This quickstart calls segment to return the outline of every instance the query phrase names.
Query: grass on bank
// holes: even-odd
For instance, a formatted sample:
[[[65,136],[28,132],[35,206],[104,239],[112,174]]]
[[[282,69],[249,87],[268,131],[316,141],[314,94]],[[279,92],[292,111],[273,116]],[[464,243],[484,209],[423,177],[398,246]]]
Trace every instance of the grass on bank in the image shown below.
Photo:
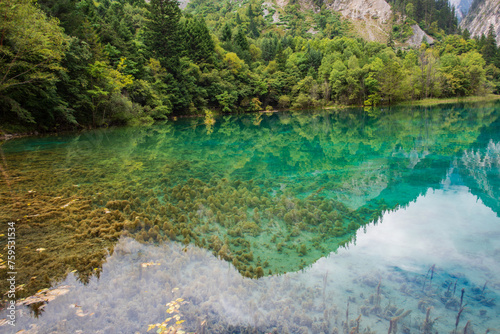
[[[441,104],[461,103],[486,102],[491,101],[500,100],[500,95],[490,94],[482,96],[456,97],[450,98],[431,98],[420,100],[408,101],[402,102],[396,105],[405,106],[431,106]]]

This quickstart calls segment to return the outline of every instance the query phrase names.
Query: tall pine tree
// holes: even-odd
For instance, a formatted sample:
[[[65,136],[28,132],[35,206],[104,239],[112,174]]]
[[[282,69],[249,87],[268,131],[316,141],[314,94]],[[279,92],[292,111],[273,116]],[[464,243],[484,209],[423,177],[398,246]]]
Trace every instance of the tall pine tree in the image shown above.
[[[178,1],[174,0],[151,0],[148,8],[149,12],[148,16],[148,20],[145,27],[145,42],[151,57],[158,59],[163,67],[165,67],[170,73],[175,73],[179,63],[179,57],[183,51],[181,35],[182,31],[179,23],[181,16],[181,12],[179,6]]]
[[[185,31],[185,49],[189,50],[188,57],[196,63],[207,63],[212,62],[212,55],[213,55],[215,46],[209,31],[203,18],[190,18],[185,21],[184,27]]]
[[[490,25],[488,33],[484,41],[483,48],[482,46],[482,51],[483,57],[487,64],[493,63],[494,64],[498,64],[498,49],[496,43],[496,36],[493,25]]]

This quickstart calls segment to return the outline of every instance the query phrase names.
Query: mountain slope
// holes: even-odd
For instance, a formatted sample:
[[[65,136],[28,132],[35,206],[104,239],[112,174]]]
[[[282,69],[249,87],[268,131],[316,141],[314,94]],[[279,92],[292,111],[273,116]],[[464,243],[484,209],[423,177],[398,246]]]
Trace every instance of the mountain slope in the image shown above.
[[[483,34],[487,36],[490,25],[493,25],[496,36],[497,45],[500,45],[500,1],[496,0],[475,0],[471,6],[470,10],[464,19],[461,21],[460,26],[463,30],[468,29],[472,36],[480,36]]]
[[[392,13],[390,5],[385,0],[353,0],[349,1],[341,0],[328,0],[324,2],[328,8],[339,12],[346,18],[363,20],[369,18],[380,21],[382,23],[386,23],[390,20]]]
[[[369,41],[386,42],[388,38],[391,27],[390,21],[391,23],[392,11],[390,6],[385,0],[354,0],[350,1],[342,0],[325,0],[325,5],[330,9],[341,13],[343,17],[350,20],[353,25],[353,32],[357,35]]]
[[[455,7],[456,13],[457,18],[461,21],[467,14],[471,5],[473,1],[474,0],[449,0],[450,4]]]

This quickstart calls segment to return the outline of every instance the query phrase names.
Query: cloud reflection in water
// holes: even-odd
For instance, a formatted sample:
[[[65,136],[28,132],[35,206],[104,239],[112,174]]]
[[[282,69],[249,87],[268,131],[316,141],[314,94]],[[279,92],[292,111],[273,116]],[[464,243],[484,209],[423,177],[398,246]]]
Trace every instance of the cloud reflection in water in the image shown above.
[[[464,186],[444,183],[442,189],[431,190],[404,209],[384,214],[383,221],[358,232],[356,244],[321,259],[303,271],[253,280],[244,278],[227,262],[219,260],[206,250],[174,243],[158,245],[143,245],[130,238],[122,238],[104,265],[100,279],[93,277],[88,285],[81,285],[72,275],[58,285],[70,285],[70,291],[46,305],[39,319],[30,316],[28,308],[21,309],[14,332],[24,328],[34,333],[125,333],[146,332],[148,325],[163,321],[167,315],[165,304],[179,296],[189,302],[181,307],[181,311],[187,330],[200,332],[203,326],[208,333],[238,332],[249,325],[263,332],[275,329],[280,333],[331,333],[336,328],[342,333],[346,322],[346,308],[349,304],[349,329],[361,313],[360,329],[368,328],[378,333],[388,332],[389,320],[404,309],[413,311],[400,321],[399,328],[407,328],[412,332],[419,332],[428,306],[432,306],[432,318],[439,317],[433,328],[441,333],[452,331],[455,327],[460,289],[465,288],[464,301],[467,305],[460,323],[460,329],[470,320],[476,332],[485,332],[487,328],[499,328],[500,308],[494,304],[500,289],[500,247],[491,236],[500,234],[500,219]],[[432,282],[428,270],[434,263],[435,269]],[[454,298],[444,298],[455,289]],[[10,332],[8,326],[2,326],[2,331]]]

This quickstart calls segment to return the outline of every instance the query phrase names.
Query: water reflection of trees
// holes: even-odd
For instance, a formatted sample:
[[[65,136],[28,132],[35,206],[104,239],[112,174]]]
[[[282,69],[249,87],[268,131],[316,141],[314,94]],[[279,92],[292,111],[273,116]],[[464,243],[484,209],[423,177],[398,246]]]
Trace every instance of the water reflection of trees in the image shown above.
[[[464,150],[463,154],[459,162],[459,166],[460,174],[472,193],[477,196],[489,207],[498,214],[500,213],[500,204],[498,200],[500,197],[500,142],[495,142],[491,138],[485,148],[473,149]]]
[[[194,243],[233,263],[242,273],[252,276],[301,268],[348,242],[358,227],[377,219],[385,210],[407,205],[428,189],[439,187],[457,156],[463,157],[461,164],[468,171],[475,188],[493,201],[495,194],[491,179],[498,170],[493,161],[499,145],[492,142],[485,151],[471,151],[480,136],[498,117],[495,107],[476,108],[472,111],[456,106],[439,108],[400,108],[368,114],[363,110],[260,114],[181,119],[157,126],[97,130],[66,137],[23,140],[22,144],[6,145],[2,169],[13,172],[17,178],[14,187],[17,203],[51,207],[50,213],[35,222],[48,228],[58,223],[59,240],[67,251],[66,255],[48,251],[43,255],[51,266],[61,266],[60,274],[78,268],[83,280],[98,267],[106,252],[123,232],[145,242],[157,242],[170,239]],[[25,219],[26,209],[15,206],[11,201],[3,200],[0,218],[4,221],[17,219],[28,229],[34,221]],[[35,234],[25,240],[30,246],[44,248],[54,236]],[[10,196],[3,179],[0,189],[3,199]],[[88,245],[88,253],[75,255],[82,243]],[[291,261],[279,270],[272,266],[285,260]],[[40,196],[36,202],[26,193],[31,190]],[[61,199],[49,205],[56,197]]]

